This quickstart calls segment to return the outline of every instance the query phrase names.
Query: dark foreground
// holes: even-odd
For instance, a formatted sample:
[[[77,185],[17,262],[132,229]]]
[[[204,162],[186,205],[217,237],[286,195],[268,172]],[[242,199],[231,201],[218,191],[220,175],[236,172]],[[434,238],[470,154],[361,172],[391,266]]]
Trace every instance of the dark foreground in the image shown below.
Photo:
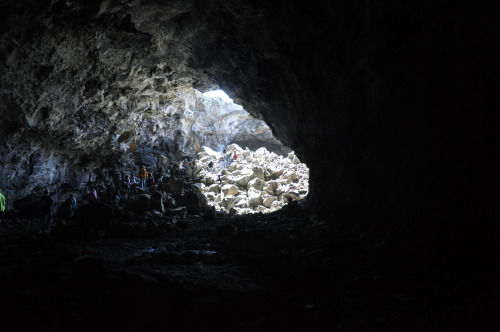
[[[40,235],[38,220],[10,217],[0,223],[1,264],[0,271],[1,331],[332,331],[498,331],[497,317],[500,313],[496,261],[485,262],[469,257],[456,257],[443,246],[435,250],[426,250],[425,246],[409,248],[387,233],[346,231],[334,231],[325,223],[312,222],[307,213],[294,206],[272,215],[257,215],[241,217],[220,216],[211,221],[191,215],[175,223],[156,219],[155,224],[166,223],[161,231],[143,232],[136,236],[112,236],[96,229],[74,228],[69,232],[70,224]]]

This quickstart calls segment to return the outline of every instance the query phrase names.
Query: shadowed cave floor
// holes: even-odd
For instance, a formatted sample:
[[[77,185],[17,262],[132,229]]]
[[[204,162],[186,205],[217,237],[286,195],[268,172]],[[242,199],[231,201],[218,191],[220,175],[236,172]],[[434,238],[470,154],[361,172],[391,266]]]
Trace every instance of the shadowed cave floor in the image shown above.
[[[192,215],[181,221],[182,227],[172,227],[158,234],[139,237],[111,237],[99,233],[83,238],[63,236],[53,231],[48,234],[38,234],[39,220],[15,218],[3,219],[0,225],[1,260],[0,275],[2,307],[2,331],[201,331],[340,331],[433,330],[446,331],[469,330],[489,326],[498,309],[490,284],[490,277],[472,273],[470,267],[444,267],[439,259],[422,261],[411,257],[412,253],[397,251],[399,244],[386,233],[368,232],[363,233],[333,231],[328,225],[310,221],[307,211],[292,206],[272,215],[220,216],[212,222]]]

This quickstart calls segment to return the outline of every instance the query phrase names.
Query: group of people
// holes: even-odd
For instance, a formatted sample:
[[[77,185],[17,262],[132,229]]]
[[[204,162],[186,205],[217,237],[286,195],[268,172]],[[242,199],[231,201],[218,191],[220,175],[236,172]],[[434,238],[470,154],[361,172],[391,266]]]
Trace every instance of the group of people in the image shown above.
[[[181,160],[176,164],[175,165],[174,169],[172,169],[172,174],[182,176],[189,175],[193,177],[197,170],[197,166],[196,161],[193,157],[188,163],[186,160]]]
[[[238,156],[237,152],[235,151],[226,153],[225,149],[221,154],[219,158],[219,164],[221,169],[224,169],[230,166],[232,162],[237,160]],[[210,171],[215,171],[215,169],[213,166],[213,162],[210,162],[208,166]]]
[[[182,160],[172,165],[166,170],[161,167],[157,170],[149,172],[143,164],[137,175],[133,174],[127,175],[119,186],[108,183],[104,193],[98,194],[96,187],[89,187],[84,198],[91,204],[101,202],[114,203],[118,204],[123,201],[152,185],[158,182],[161,183],[165,175],[169,177],[177,175],[182,177],[189,173],[192,177],[196,173],[197,167],[195,159],[188,160]],[[42,231],[49,230],[54,219],[52,212],[54,205],[54,201],[48,190],[45,190],[43,196],[40,197],[41,216],[42,224]],[[71,192],[68,197],[63,202],[58,213],[66,217],[72,218],[78,206],[76,196]],[[226,153],[225,149],[219,160],[221,169],[231,166],[232,161],[237,160],[238,155],[235,151]],[[5,198],[0,189],[0,212],[5,210],[6,207]],[[211,161],[208,165],[209,171],[215,172],[214,163]]]
[[[163,168],[153,171],[148,171],[144,165],[140,167],[140,169],[137,175],[132,174],[125,176],[122,187],[127,195],[129,195],[137,193],[137,189],[143,190],[159,181],[163,176]]]
[[[87,199],[90,203],[99,202],[115,203],[118,204],[122,201],[126,201],[131,197],[137,194],[155,184],[163,182],[164,176],[183,175],[186,173],[186,169],[183,165],[182,160],[178,163],[166,170],[162,167],[153,171],[148,171],[145,165],[141,165],[137,174],[132,173],[123,177],[120,184],[107,183],[105,192],[99,194],[95,188],[89,188],[87,195]],[[187,164],[190,169],[196,169],[196,165],[194,159]]]

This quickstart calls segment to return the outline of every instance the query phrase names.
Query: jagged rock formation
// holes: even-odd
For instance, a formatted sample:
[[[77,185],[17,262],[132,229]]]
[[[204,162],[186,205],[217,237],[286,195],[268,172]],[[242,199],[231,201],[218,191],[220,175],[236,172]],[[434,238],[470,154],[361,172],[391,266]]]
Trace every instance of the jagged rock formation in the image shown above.
[[[133,164],[147,154],[164,152],[153,144],[157,125],[175,137],[175,118],[171,120],[159,110],[176,103],[178,93],[193,88],[203,92],[220,87],[256,118],[265,120],[277,138],[296,153],[311,168],[309,200],[316,214],[343,228],[366,227],[397,228],[420,229],[422,222],[446,224],[452,215],[464,225],[480,219],[477,214],[488,209],[474,206],[493,206],[492,156],[496,119],[488,106],[496,94],[493,84],[485,84],[482,78],[499,76],[489,51],[494,48],[494,29],[487,24],[496,21],[491,6],[441,1],[411,5],[389,1],[320,1],[313,6],[297,6],[291,3],[256,1],[183,1],[134,0],[112,1],[13,0],[1,2],[0,59],[0,137],[0,184],[8,199],[45,186],[54,189],[65,183],[73,185],[86,181],[88,174],[107,177],[115,165]],[[172,153],[180,140],[165,142]],[[131,154],[123,154],[123,145],[128,145]],[[325,156],[332,159],[332,163],[324,163]]]
[[[196,175],[203,180],[199,187],[208,200],[208,204],[213,206],[219,211],[224,211],[233,214],[245,214],[258,212],[269,213],[282,208],[285,204],[306,198],[309,187],[309,170],[306,165],[300,162],[293,152],[289,153],[287,157],[283,157],[268,151],[264,148],[260,148],[256,151],[252,151],[247,148],[244,150],[236,144],[231,144],[224,149],[230,154],[237,153],[238,158],[228,166],[224,160],[219,161],[222,154],[216,152],[207,147],[203,148],[197,156],[198,161],[198,168]],[[211,161],[214,165],[213,169],[208,168]]]
[[[272,151],[282,154],[290,153],[291,149],[287,148],[273,136],[272,132],[265,122],[254,118],[240,105],[235,104],[232,100],[225,100],[218,96],[213,96],[209,93],[203,94],[193,89],[184,93],[179,93],[178,97],[184,104],[183,111],[171,106],[171,110],[176,112],[181,124],[179,128],[180,134],[176,141],[181,154],[193,155],[200,151],[200,146],[207,146],[216,151],[222,151],[224,147],[232,142],[239,142],[247,146],[268,147]]]
[[[87,243],[70,255],[50,239],[43,238],[31,245],[33,237],[7,234],[2,240],[0,281],[3,285],[0,296],[8,304],[2,312],[17,330],[109,331],[114,330],[201,330],[171,323],[198,321],[202,329],[218,331],[265,330],[325,330],[325,326],[342,331],[391,330],[486,330],[498,325],[498,268],[489,254],[499,252],[498,193],[498,76],[498,11],[494,1],[466,1],[320,0],[312,2],[225,0],[4,0],[0,1],[0,184],[10,210],[13,199],[48,188],[53,192],[91,181],[106,181],[120,175],[120,168],[130,172],[139,162],[151,165],[159,161],[168,163],[198,143],[187,136],[175,114],[188,116],[184,98],[195,89],[202,92],[221,88],[254,117],[265,121],[274,135],[310,167],[309,190],[305,204],[288,204],[279,220],[278,213],[259,216],[235,229],[234,225],[213,225],[199,219],[201,233],[192,232],[186,249],[207,249],[217,241],[226,258],[203,261],[217,274],[231,276],[225,264],[238,264],[240,277],[212,283],[198,257],[191,257],[193,282],[170,282],[182,261],[168,255],[143,257],[144,263],[130,278],[122,270],[110,276],[99,259],[77,258],[90,252]],[[241,288],[252,277],[277,290]],[[228,325],[205,324],[214,317],[229,321]],[[25,226],[14,217],[8,222],[12,227]],[[168,234],[173,248],[179,234]],[[238,301],[224,287],[229,283]],[[159,266],[168,271],[151,273]]]

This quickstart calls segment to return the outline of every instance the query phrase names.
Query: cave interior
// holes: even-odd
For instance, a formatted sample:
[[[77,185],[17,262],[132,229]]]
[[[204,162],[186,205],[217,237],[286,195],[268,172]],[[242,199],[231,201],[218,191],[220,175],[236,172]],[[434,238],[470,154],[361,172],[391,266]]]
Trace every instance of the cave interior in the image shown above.
[[[0,188],[8,206],[0,215],[1,265],[0,269],[1,331],[140,331],[159,330],[182,331],[464,331],[495,330],[499,323],[498,278],[498,166],[497,155],[499,73],[494,4],[438,0],[433,2],[353,1],[334,0],[297,4],[280,1],[215,0],[3,0],[0,5]],[[236,216],[219,214],[208,219],[194,213],[166,220],[129,219],[140,231],[117,237],[105,230],[116,221],[106,208],[82,217],[93,227],[63,225],[59,232],[37,233],[38,218],[16,208],[49,188],[58,198],[92,179],[113,178],[117,169],[130,169],[167,151],[172,158],[192,153],[211,137],[206,127],[191,135],[198,120],[191,110],[197,108],[195,94],[222,89],[257,120],[264,120],[278,141],[291,149],[310,169],[308,197],[269,215]],[[161,231],[147,231],[162,224]]]

